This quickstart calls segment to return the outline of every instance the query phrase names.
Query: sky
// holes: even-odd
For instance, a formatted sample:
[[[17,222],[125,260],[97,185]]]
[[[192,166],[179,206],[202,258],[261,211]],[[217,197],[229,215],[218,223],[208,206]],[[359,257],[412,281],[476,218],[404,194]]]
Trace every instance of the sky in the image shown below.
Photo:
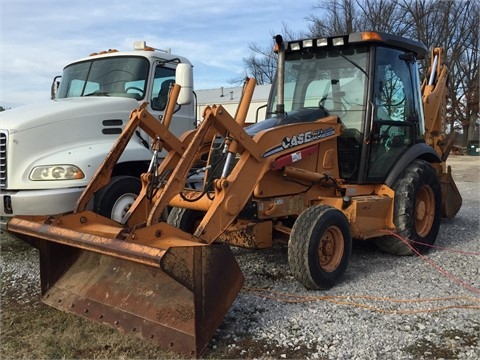
[[[120,50],[132,50],[134,40],[145,40],[149,46],[164,49],[170,48],[173,53],[187,57],[194,66],[195,88],[199,90],[234,86],[230,81],[245,74],[242,58],[250,56],[249,44],[255,43],[264,49],[273,44],[272,35],[283,32],[285,26],[292,32],[299,35],[308,31],[308,16],[316,13],[313,7],[319,0],[156,0],[95,0],[55,0],[0,0],[0,106],[7,107],[44,101],[50,98],[50,86],[54,77],[61,74],[63,67],[69,62],[86,56],[91,53],[112,48]]]

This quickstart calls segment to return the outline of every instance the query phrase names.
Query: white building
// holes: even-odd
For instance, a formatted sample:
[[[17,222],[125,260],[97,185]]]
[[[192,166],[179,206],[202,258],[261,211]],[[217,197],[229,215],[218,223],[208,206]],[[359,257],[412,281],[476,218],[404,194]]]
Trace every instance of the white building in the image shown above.
[[[234,117],[242,94],[243,86],[237,87],[225,87],[214,89],[200,90],[196,90],[197,100],[197,117],[200,121],[204,110],[207,105],[221,105]],[[252,99],[247,116],[246,123],[252,123],[265,119],[266,109],[271,84],[256,85],[252,98]]]

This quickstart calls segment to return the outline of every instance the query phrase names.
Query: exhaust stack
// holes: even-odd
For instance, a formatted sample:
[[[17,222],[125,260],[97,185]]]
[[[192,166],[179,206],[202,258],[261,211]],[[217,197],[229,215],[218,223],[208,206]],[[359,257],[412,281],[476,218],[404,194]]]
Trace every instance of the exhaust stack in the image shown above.
[[[284,98],[284,80],[285,58],[285,47],[283,39],[281,35],[276,35],[274,39],[275,39],[275,51],[278,55],[277,76],[277,99],[276,112],[277,118],[282,119],[285,117]]]

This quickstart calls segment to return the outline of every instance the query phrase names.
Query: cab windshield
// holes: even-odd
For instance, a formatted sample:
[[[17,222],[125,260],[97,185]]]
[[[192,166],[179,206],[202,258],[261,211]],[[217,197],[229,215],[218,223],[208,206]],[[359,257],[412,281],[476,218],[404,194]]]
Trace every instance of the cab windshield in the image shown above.
[[[131,56],[118,56],[114,57],[100,58],[73,64],[68,66],[64,69],[58,93],[57,98],[77,97],[88,96],[102,96],[125,97],[133,98],[137,100],[143,99],[145,95],[147,80],[149,69],[149,62],[146,58]]]
[[[339,49],[322,49],[316,53],[290,52],[286,54],[285,71],[285,85],[284,93],[285,109],[287,113],[309,108],[320,108],[326,110],[328,114],[338,116],[347,128],[353,127],[361,131],[365,109],[365,99],[367,79],[367,68],[369,53],[367,47],[356,47],[343,50]],[[275,89],[274,101],[271,102],[269,112],[273,114],[277,102]]]

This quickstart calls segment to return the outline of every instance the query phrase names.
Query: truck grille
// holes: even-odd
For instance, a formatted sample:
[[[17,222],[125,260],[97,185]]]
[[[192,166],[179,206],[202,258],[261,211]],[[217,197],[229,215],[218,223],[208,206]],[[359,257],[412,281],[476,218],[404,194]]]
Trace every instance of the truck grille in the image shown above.
[[[0,135],[0,189],[5,189],[7,186],[7,133],[1,130]]]

